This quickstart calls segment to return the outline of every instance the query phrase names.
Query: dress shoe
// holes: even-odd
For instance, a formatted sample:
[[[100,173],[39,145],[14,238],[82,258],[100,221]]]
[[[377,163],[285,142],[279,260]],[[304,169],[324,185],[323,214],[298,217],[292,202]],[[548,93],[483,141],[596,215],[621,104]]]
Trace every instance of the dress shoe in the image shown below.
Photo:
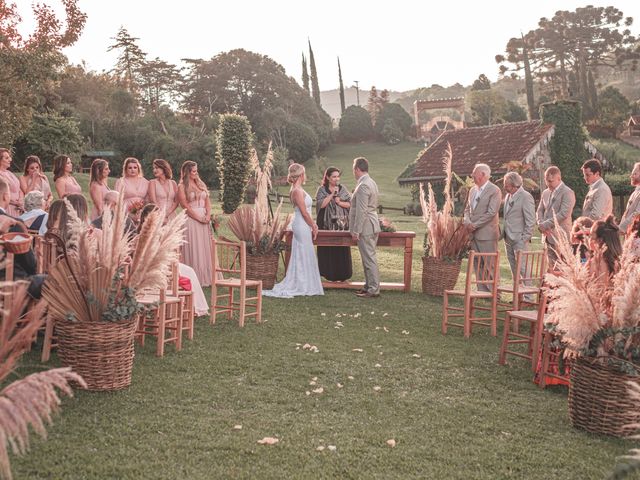
[[[376,298],[380,296],[380,294],[378,293],[366,292],[362,292],[364,293],[357,293],[356,295],[361,298]]]
[[[367,292],[367,290],[365,289],[359,289],[353,292],[357,295],[362,294]]]

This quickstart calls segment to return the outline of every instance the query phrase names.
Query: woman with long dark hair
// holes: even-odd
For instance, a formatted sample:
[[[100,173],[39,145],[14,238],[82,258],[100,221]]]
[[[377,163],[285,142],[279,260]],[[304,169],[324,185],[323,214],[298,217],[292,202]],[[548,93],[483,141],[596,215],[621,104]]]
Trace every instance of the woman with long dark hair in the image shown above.
[[[320,230],[336,230],[349,231],[348,221],[351,196],[349,192],[340,182],[340,170],[334,167],[330,167],[325,170],[322,185],[318,188],[316,196],[317,223]],[[352,263],[350,247],[324,247],[318,246],[317,251],[318,261],[320,274],[328,280],[333,281],[345,281],[352,277]]]
[[[66,155],[57,155],[54,159],[54,168],[53,166],[55,188],[59,198],[62,199],[68,195],[73,194],[82,194],[82,189],[75,178],[73,176],[73,163],[70,157]]]
[[[43,172],[42,164],[39,157],[35,155],[31,155],[26,158],[25,163],[23,176],[20,179],[20,188],[25,196],[32,191],[39,191],[43,193],[45,204],[45,206],[48,206],[52,199],[52,193],[48,178]]]

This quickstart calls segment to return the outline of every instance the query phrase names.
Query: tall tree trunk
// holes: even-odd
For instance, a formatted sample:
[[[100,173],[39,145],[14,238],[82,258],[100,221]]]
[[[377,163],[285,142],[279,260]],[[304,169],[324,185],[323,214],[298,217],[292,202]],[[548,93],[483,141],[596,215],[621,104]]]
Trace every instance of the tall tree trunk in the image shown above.
[[[523,45],[523,59],[525,75],[525,79],[526,93],[529,117],[530,120],[538,119],[539,117],[538,112],[536,111],[533,85],[533,81],[527,47],[523,35],[522,37]]]

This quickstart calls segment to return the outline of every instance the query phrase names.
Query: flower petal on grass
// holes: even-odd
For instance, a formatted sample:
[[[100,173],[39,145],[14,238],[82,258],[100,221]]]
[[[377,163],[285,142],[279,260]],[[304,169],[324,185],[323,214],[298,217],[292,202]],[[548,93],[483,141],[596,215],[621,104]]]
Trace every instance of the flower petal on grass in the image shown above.
[[[362,353],[363,351],[363,349],[359,348],[355,348],[351,350],[354,352]]]
[[[343,384],[339,383],[337,383],[336,386],[338,388],[343,388]]]
[[[330,445],[326,448],[330,451],[336,451],[337,449],[338,448],[334,445]]]
[[[422,357],[418,354],[413,354],[412,357],[414,358],[418,358],[418,359]]]
[[[274,445],[278,443],[279,441],[279,439],[274,437],[265,437],[260,440],[257,441],[258,444],[265,445]]]
[[[233,430],[240,430],[242,429],[242,425],[238,424],[233,426]]]
[[[316,450],[317,451],[324,451],[325,447],[321,445],[317,447]]]
[[[317,388],[311,391],[314,393],[318,394],[322,394],[324,391],[323,387],[318,387],[320,388]]]
[[[374,385],[373,390],[377,392],[381,391],[381,387],[379,386],[375,386]]]
[[[386,443],[389,447],[394,448],[396,446],[396,442],[395,439],[390,439],[386,441]]]

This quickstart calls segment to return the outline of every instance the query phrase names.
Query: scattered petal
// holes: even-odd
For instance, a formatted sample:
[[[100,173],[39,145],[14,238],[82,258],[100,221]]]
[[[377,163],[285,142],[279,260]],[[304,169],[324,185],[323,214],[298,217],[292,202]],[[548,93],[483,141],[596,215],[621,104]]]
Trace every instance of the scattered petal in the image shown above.
[[[321,315],[322,316],[326,316],[326,313],[322,312]]]
[[[385,312],[382,316],[384,317],[388,316],[388,313]]]
[[[402,334],[407,335],[409,335],[410,332],[406,330],[404,330],[403,329]]]
[[[317,447],[316,450],[317,451],[324,451],[325,447],[321,445]]]
[[[235,430],[240,430],[242,429],[242,425],[238,424],[239,425],[234,425],[233,428]]]
[[[415,358],[420,358],[422,357],[418,354],[413,354],[412,357]]]
[[[296,346],[296,350],[299,350],[300,349],[299,345],[297,348]]]
[[[308,397],[311,393],[310,391],[306,391],[305,393]]]
[[[395,439],[390,439],[386,441],[386,444],[392,448],[396,446],[396,442]]]
[[[318,377],[317,376],[313,376],[311,380],[313,381],[317,381],[318,379]]]
[[[338,448],[334,445],[328,445],[327,449],[330,451],[336,451],[337,449]]]
[[[373,389],[374,391],[379,392],[381,389],[381,387],[379,386],[374,386]]]
[[[337,388],[343,388],[343,384],[339,383],[336,384]]]
[[[375,330],[380,330],[381,327],[377,326],[376,325]]]
[[[279,439],[278,438],[270,437],[265,437],[262,439],[257,441],[258,444],[265,445],[274,445],[278,443],[279,441]]]
[[[373,311],[369,313],[372,315],[373,315],[376,313]]]
[[[315,386],[316,385],[316,381],[313,381],[313,380],[309,382],[310,387],[311,386]]]
[[[302,346],[303,350],[306,350],[311,348],[311,345],[307,343],[306,343]]]
[[[385,325],[383,328],[383,329],[387,334],[389,331]]]
[[[350,375],[351,376],[346,377],[350,380],[354,380],[354,377]]]
[[[363,351],[363,349],[359,348],[355,348],[351,350],[354,352],[362,353]]]
[[[311,391],[314,393],[318,394],[322,394],[324,391],[323,387],[318,387],[320,388],[317,388]]]
[[[381,364],[377,363],[376,365],[375,363],[375,368],[381,368]]]
[[[338,318],[342,317],[342,314],[339,313],[334,316]]]

